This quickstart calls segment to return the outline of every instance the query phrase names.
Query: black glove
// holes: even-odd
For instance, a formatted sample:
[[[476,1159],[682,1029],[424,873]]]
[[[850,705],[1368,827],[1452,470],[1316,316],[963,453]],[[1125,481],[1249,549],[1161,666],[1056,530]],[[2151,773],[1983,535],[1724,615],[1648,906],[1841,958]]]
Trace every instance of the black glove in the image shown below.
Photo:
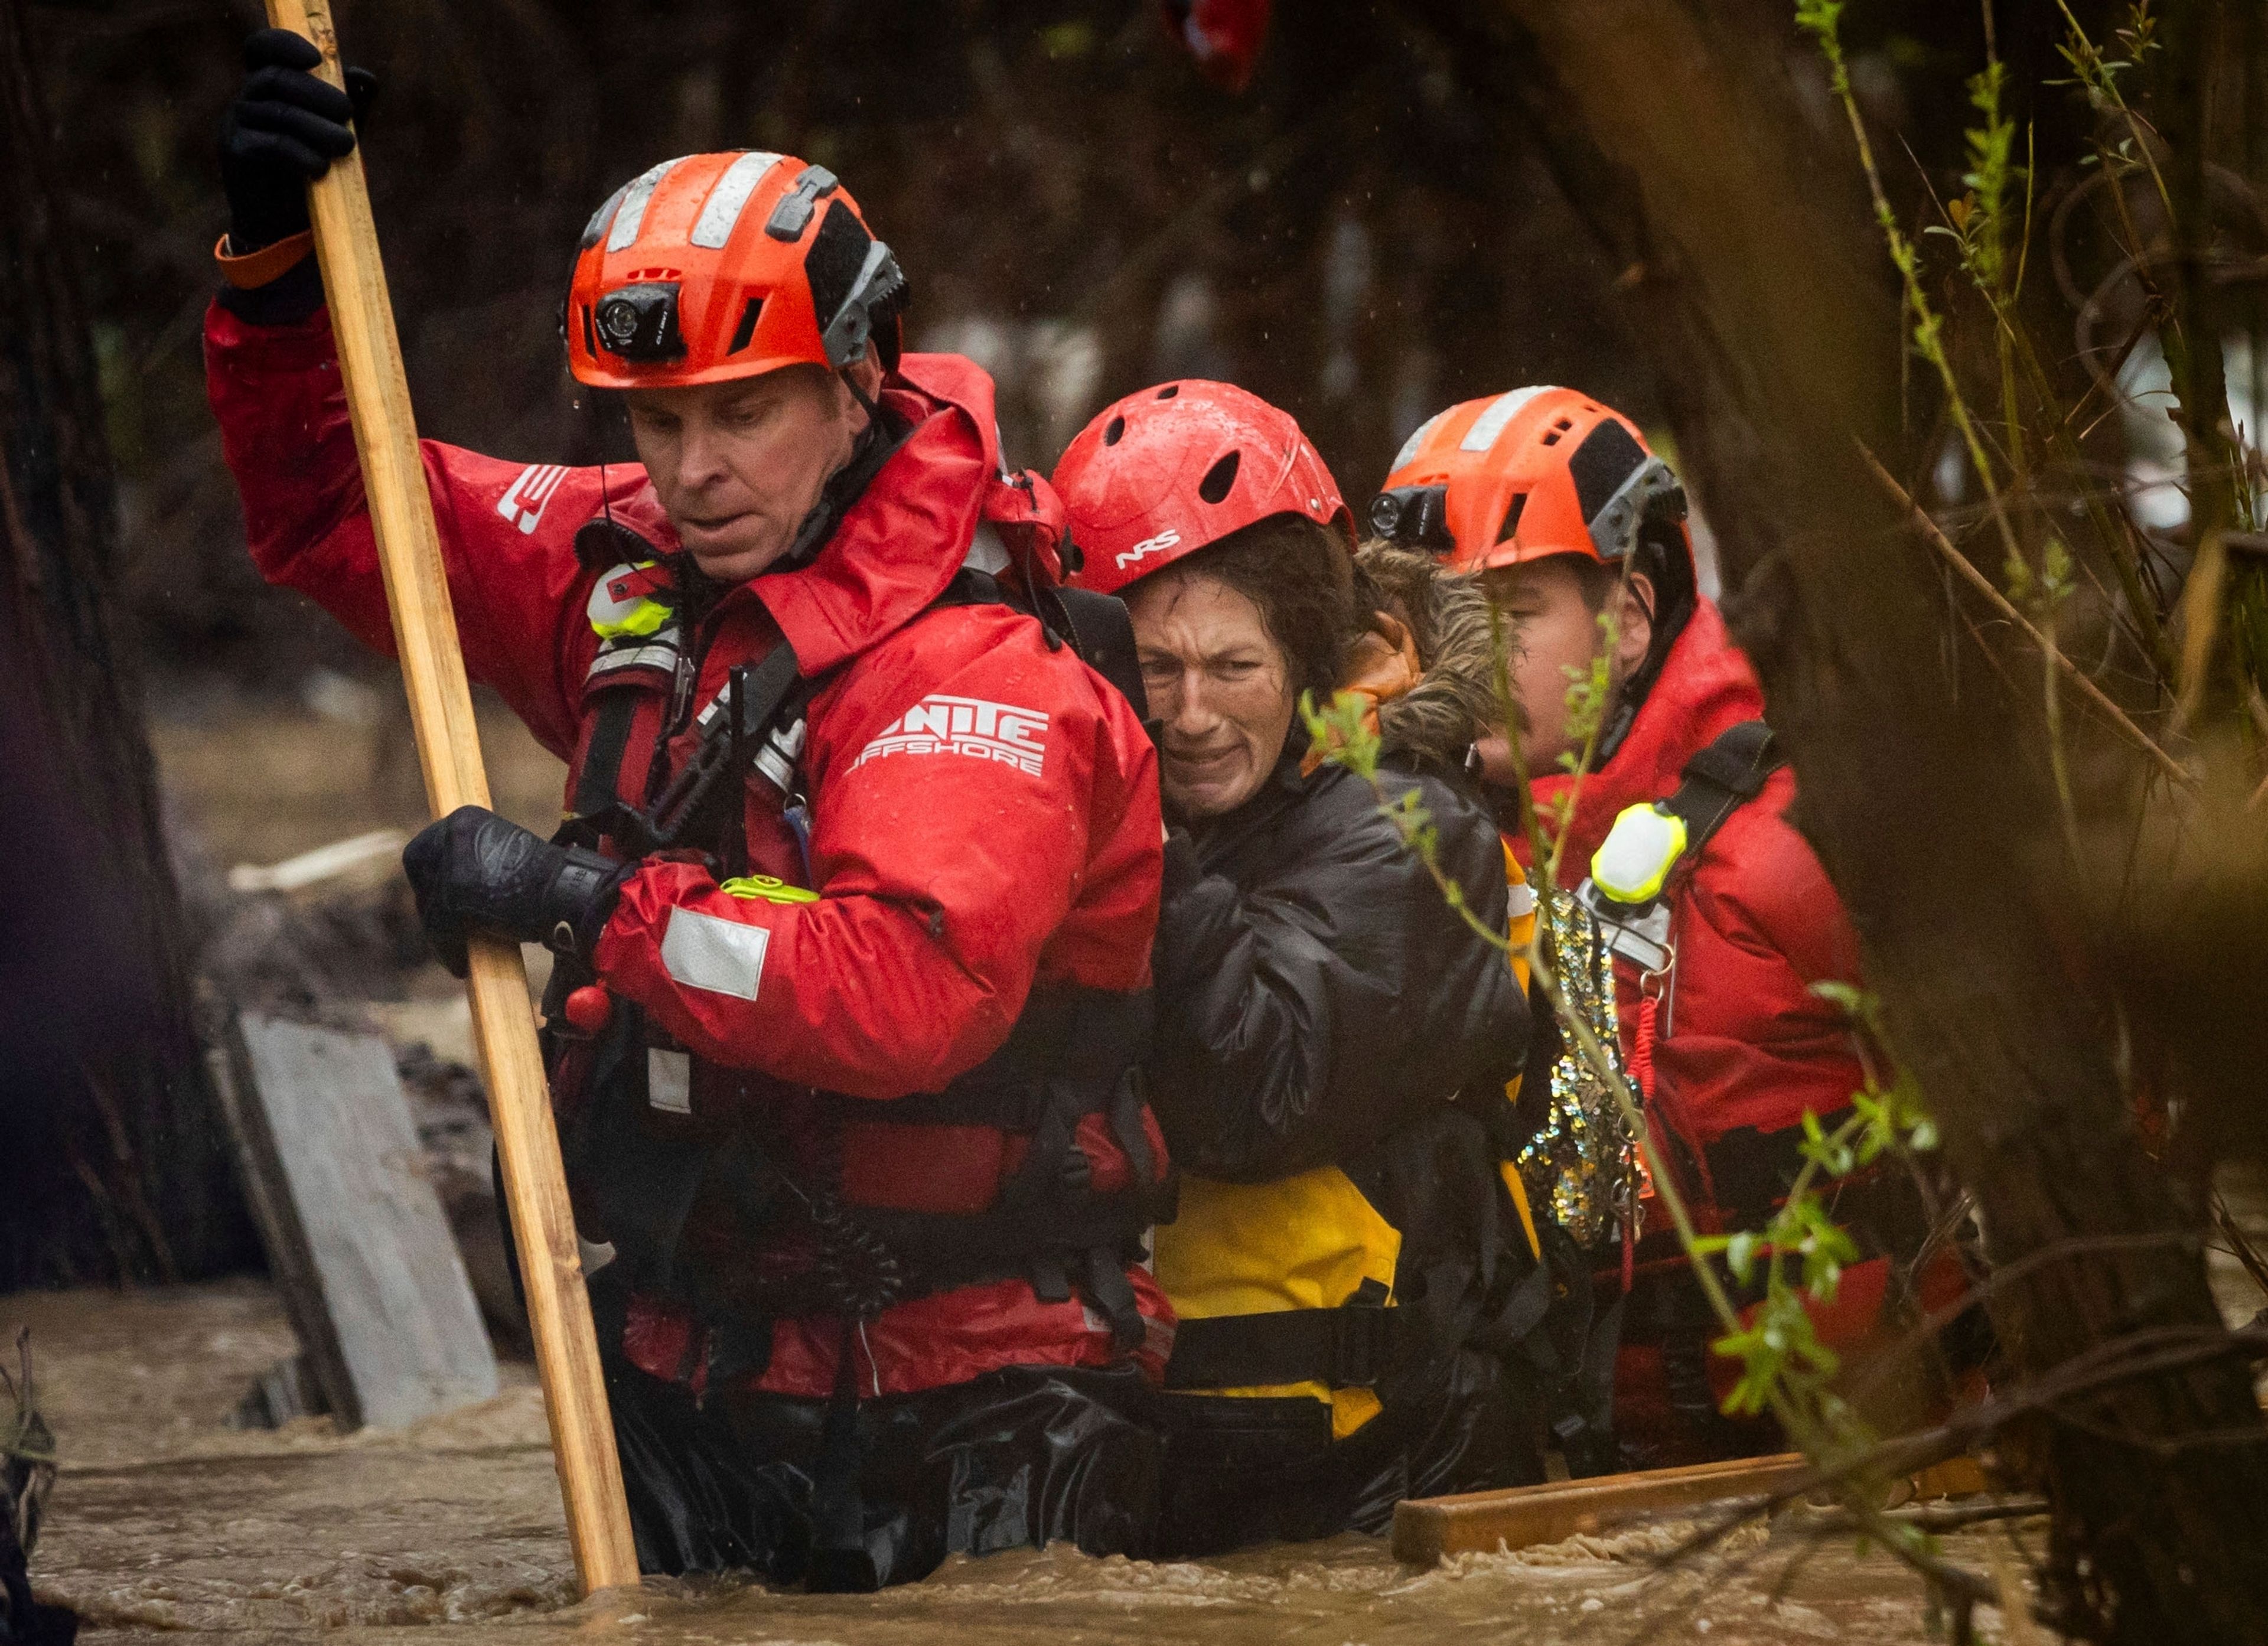
[[[474,930],[522,942],[540,942],[557,952],[587,959],[615,904],[621,884],[632,867],[579,849],[562,848],[482,807],[468,805],[423,829],[406,847],[402,858],[428,940],[453,974],[462,977],[467,968],[466,935]]]
[[[230,209],[230,250],[241,256],[309,228],[306,187],[355,147],[353,123],[359,121],[376,92],[376,77],[358,67],[345,70],[345,92],[309,72],[321,62],[321,53],[302,35],[271,27],[251,34],[243,48],[247,77],[224,118],[220,141],[220,171]]]

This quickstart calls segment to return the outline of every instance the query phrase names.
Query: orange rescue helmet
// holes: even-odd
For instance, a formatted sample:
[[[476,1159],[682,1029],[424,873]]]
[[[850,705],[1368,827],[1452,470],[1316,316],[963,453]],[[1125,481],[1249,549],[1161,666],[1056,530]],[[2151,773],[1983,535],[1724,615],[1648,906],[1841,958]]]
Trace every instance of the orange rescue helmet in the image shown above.
[[[1407,441],[1369,510],[1370,525],[1381,537],[1442,555],[1454,572],[1474,572],[1564,554],[1578,554],[1601,562],[1621,564],[1636,550],[1649,520],[1673,525],[1685,569],[1692,564],[1684,491],[1666,463],[1652,453],[1637,427],[1624,416],[1577,390],[1540,385],[1461,403],[1430,418]]]
[[[595,213],[582,235],[563,321],[572,375],[582,385],[608,389],[690,386],[755,375],[800,363],[841,371],[865,358],[873,341],[887,365],[895,364],[906,283],[888,246],[873,236],[851,196],[828,169],[775,152],[749,151],[685,156],[654,166],[618,189]]]
[[[1298,515],[1327,528],[1351,552],[1356,540],[1352,516],[1322,459],[1290,415],[1241,387],[1190,378],[1153,386],[1125,397],[1101,412],[1066,449],[1052,476],[1084,560],[1074,585],[1108,595],[1241,529],[1278,514]]]

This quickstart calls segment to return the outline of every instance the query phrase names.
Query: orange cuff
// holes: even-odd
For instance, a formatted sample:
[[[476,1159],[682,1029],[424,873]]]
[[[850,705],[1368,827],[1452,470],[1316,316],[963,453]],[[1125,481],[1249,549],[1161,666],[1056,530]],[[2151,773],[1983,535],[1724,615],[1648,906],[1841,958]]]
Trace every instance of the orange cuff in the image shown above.
[[[266,285],[292,268],[313,248],[313,230],[306,230],[242,256],[230,254],[229,240],[225,234],[217,242],[214,254],[224,279],[232,286],[240,290],[250,290]]]

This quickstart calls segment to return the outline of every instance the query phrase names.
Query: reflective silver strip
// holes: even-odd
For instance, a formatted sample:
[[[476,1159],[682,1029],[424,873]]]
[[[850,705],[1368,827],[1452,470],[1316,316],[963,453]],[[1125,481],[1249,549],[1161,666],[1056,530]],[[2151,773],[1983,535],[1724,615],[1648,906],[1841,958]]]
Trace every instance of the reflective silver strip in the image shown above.
[[[990,521],[980,519],[963,564],[973,570],[996,576],[1010,565],[1009,555],[995,526]]]
[[[1508,887],[1508,918],[1515,921],[1525,917],[1533,913],[1537,906],[1537,897],[1533,886],[1525,883]]]
[[[1425,420],[1409,437],[1390,466],[1389,475],[1398,472],[1414,459],[1425,438],[1447,414],[1446,410]]]
[[[1552,392],[1556,386],[1542,385],[1514,390],[1499,396],[1476,421],[1460,443],[1460,450],[1469,452],[1480,452],[1489,450],[1509,422],[1523,407],[1538,395]]]
[[[647,1055],[648,1102],[651,1108],[668,1113],[689,1115],[693,1112],[690,1098],[690,1064],[688,1053],[680,1050],[650,1047]]]
[[[681,907],[673,908],[659,952],[666,969],[673,980],[682,986],[753,1002],[756,997],[770,933],[763,927],[718,917]]]
[[[799,716],[789,728],[774,731],[751,760],[753,767],[784,794],[792,794],[796,788],[796,762],[799,758],[807,738],[807,720]]]
[[[681,159],[673,159],[652,167],[628,185],[606,245],[609,253],[620,252],[633,244],[640,232],[646,207],[655,188]]]
[[[689,238],[692,246],[718,250],[725,246],[752,193],[770,171],[780,163],[784,157],[770,151],[751,151],[742,154],[722,173],[713,187]]]
[[[585,250],[598,244],[627,191],[630,185],[626,184],[615,191],[602,204],[588,222],[578,242],[579,249]]]
[[[621,651],[600,651],[586,672],[586,681],[611,672],[630,668],[654,668],[674,672],[680,656],[678,647],[668,643],[655,643]]]

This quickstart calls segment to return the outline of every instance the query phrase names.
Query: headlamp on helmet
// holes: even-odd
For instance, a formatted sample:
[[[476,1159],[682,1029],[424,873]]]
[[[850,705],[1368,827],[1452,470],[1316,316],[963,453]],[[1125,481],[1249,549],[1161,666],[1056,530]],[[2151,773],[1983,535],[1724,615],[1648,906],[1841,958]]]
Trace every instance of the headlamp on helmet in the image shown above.
[[[1374,533],[1403,547],[1444,554],[1456,547],[1447,520],[1447,488],[1444,485],[1414,485],[1391,489],[1373,497],[1368,508],[1368,520]]]
[[[623,360],[642,362],[671,360],[686,353],[678,318],[679,283],[673,282],[644,282],[619,287],[606,294],[592,311],[597,345]]]

